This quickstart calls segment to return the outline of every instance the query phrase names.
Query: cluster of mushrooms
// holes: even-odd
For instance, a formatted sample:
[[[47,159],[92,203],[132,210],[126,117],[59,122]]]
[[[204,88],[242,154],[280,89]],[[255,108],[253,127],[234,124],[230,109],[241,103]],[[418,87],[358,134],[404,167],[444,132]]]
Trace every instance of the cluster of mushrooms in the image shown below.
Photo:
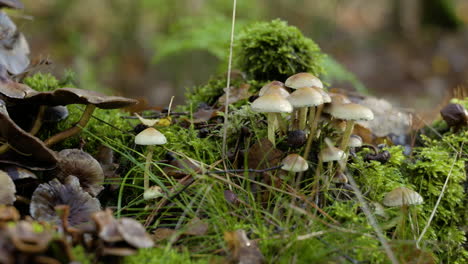
[[[275,145],[277,131],[282,134],[297,135],[305,135],[307,139],[305,145],[303,157],[296,153],[290,154],[282,160],[282,169],[294,173],[300,173],[296,179],[296,186],[300,186],[303,173],[309,170],[308,158],[311,153],[318,153],[318,166],[314,169],[317,176],[314,193],[318,192],[318,182],[321,181],[324,187],[324,192],[332,182],[343,188],[351,189],[348,183],[348,178],[344,172],[349,155],[353,155],[355,148],[368,147],[375,151],[374,155],[378,158],[382,158],[383,162],[390,157],[388,152],[378,153],[377,149],[371,145],[363,146],[363,141],[359,135],[353,134],[353,129],[356,122],[373,120],[374,116],[372,110],[362,105],[351,102],[345,95],[334,93],[328,93],[323,89],[323,85],[320,79],[309,73],[299,73],[289,77],[284,83],[277,81],[270,82],[263,86],[259,92],[259,96],[251,105],[252,111],[265,113],[267,117],[268,133],[268,139]],[[422,203],[422,197],[415,192],[402,187],[387,194],[383,203],[388,206],[416,204]],[[334,142],[330,138],[325,139],[325,147],[320,150],[312,151],[312,143],[317,140],[320,132],[319,126],[321,122],[333,123],[337,130],[342,131],[341,137]],[[327,174],[323,172],[323,162],[328,164]],[[333,164],[338,164],[337,169]]]

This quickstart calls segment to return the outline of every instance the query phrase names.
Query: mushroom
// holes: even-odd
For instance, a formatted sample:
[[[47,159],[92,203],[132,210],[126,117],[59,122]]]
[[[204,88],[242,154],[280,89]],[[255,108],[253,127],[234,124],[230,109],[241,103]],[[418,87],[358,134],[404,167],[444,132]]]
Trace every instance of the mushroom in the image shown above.
[[[30,207],[30,213],[33,218],[39,221],[44,221],[53,222],[60,224],[61,220],[60,217],[54,209],[58,205],[68,205],[70,209],[70,213],[68,219],[69,224],[74,227],[80,227],[85,228],[91,226],[91,214],[100,210],[100,204],[99,200],[93,197],[82,189],[78,179],[74,176],[68,176],[62,184],[58,179],[39,185],[32,195]]]
[[[6,13],[0,11],[0,64],[4,65],[9,72],[13,74],[19,74],[25,70],[28,66],[30,62],[28,56],[30,52],[28,44],[23,34],[17,30],[16,26]],[[16,1],[7,1],[9,5],[14,7]],[[6,5],[0,2],[0,7]]]
[[[95,108],[108,109],[115,109],[129,106],[138,102],[132,99],[115,96],[108,96],[92,91],[75,88],[60,88],[53,91],[47,92],[41,92],[29,93],[24,97],[16,101],[17,104],[29,104],[53,106],[73,104],[84,104],[86,107],[78,123],[73,127],[59,133],[47,139],[44,143],[48,146],[53,145],[80,132],[86,125],[90,119]]]
[[[93,213],[92,218],[96,224],[98,237],[104,241],[110,243],[118,242],[124,240],[120,233],[118,229],[118,222],[114,217],[110,209],[106,209],[106,210]]]
[[[0,205],[11,205],[15,202],[16,198],[15,196],[16,190],[15,184],[8,174],[2,170],[0,170]]]
[[[282,96],[282,97],[286,98],[290,95],[288,91],[285,89],[283,85],[267,85],[269,86],[264,86],[259,92],[259,96],[263,96],[267,94],[276,93]]]
[[[10,238],[16,249],[26,255],[29,253],[41,253],[45,252],[53,238],[53,230],[50,228],[44,225],[30,221],[23,220],[18,222],[13,225],[8,225],[7,232]]]
[[[151,237],[147,234],[145,229],[142,224],[135,220],[131,218],[122,217],[124,218],[119,219],[117,228],[120,233],[126,242],[132,246],[136,248],[149,248],[154,246],[154,242]]]
[[[35,170],[48,170],[52,169],[56,166],[57,160],[56,154],[53,151],[46,147],[42,141],[26,132],[13,122],[9,116],[4,102],[0,100],[0,142],[4,144],[0,148],[0,163],[4,163],[13,164]]]
[[[282,165],[281,169],[288,171],[295,172],[302,172],[307,171],[309,167],[307,162],[304,158],[297,154],[289,154],[289,155],[285,157],[282,161]]]
[[[423,199],[421,195],[418,193],[412,190],[405,187],[398,187],[393,190],[385,195],[383,202],[384,205],[390,207],[398,207],[412,205],[418,205],[423,203]]]
[[[324,103],[323,101],[323,97],[320,92],[313,88],[309,87],[304,87],[295,90],[287,99],[291,104],[294,108],[299,108],[299,129],[304,130],[306,126],[307,118],[307,108],[309,108],[309,124],[312,124],[315,116],[315,107]],[[313,136],[312,134],[308,136]]]
[[[101,166],[98,161],[89,154],[79,149],[64,149],[58,153],[59,162],[54,170],[49,173],[62,181],[71,175],[77,177],[83,190],[89,193],[93,196],[97,196],[103,189],[104,173]]]
[[[147,150],[145,167],[144,176],[144,190],[146,191],[149,187],[149,176],[150,166],[152,158],[153,152],[153,145],[162,145],[167,143],[166,137],[160,132],[153,127],[149,127],[144,130],[135,136],[135,144],[140,145],[148,145]]]
[[[279,86],[285,88],[284,83],[283,83],[279,81],[273,81],[271,82],[270,82],[266,84],[260,89],[258,94],[259,96],[263,96],[263,95],[270,87],[275,86]]]
[[[143,198],[144,196],[144,200],[150,200],[158,198],[163,196],[162,188],[158,186],[151,186],[151,187],[144,191]]]
[[[317,87],[323,89],[323,85],[319,78],[309,73],[303,72],[302,73],[298,73],[291,76],[285,81],[285,86],[294,89],[296,89],[304,87]]]
[[[346,155],[344,151],[338,148],[334,147],[330,140],[327,137],[325,140],[327,147],[321,150],[318,155],[319,158],[317,172],[317,176],[320,176],[321,171],[323,167],[322,163],[324,162],[328,163],[328,170],[329,175],[333,175],[333,162],[337,160],[340,164],[346,157]],[[328,177],[329,176],[325,177],[324,181],[328,186]]]
[[[293,108],[289,101],[283,97],[277,94],[273,93],[274,94],[267,94],[263,96],[258,98],[252,103],[251,107],[253,111],[267,113],[268,133],[268,138],[275,146],[275,132],[276,128],[275,123],[276,118],[276,113],[288,113],[292,112]]]
[[[362,120],[368,121],[374,118],[373,112],[368,108],[364,106],[358,104],[350,103],[345,104],[332,104],[330,108],[326,111],[335,118],[346,120],[346,128],[342,140],[340,148],[346,151],[348,143],[350,137],[353,130],[355,121]]]

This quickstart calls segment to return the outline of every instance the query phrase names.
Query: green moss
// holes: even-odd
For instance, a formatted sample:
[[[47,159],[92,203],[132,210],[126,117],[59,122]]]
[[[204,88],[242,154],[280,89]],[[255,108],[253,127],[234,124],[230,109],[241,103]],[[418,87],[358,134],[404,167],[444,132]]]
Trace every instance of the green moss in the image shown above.
[[[76,262],[83,264],[87,264],[96,263],[92,260],[95,258],[91,255],[86,253],[85,249],[81,246],[77,246],[72,248],[72,253]]]
[[[156,263],[173,264],[187,263],[188,264],[207,263],[209,260],[199,260],[191,259],[188,251],[184,250],[180,252],[173,249],[153,248],[148,249],[140,249],[137,255],[125,257],[123,263],[126,264]]]
[[[270,22],[261,22],[255,23],[243,29],[238,36],[236,41],[235,62],[237,67],[248,75],[249,79],[254,79],[258,81],[276,80],[283,81],[289,76],[299,72],[309,72],[317,76],[323,75],[324,70],[321,64],[324,57],[316,43],[312,40],[303,36],[299,29],[293,26],[289,26],[286,22],[277,19]]]
[[[415,151],[414,163],[409,164],[408,169],[412,176],[407,179],[416,187],[416,190],[424,197],[423,212],[424,218],[427,219],[432,211],[441,192],[445,181],[450,173],[450,180],[438,208],[429,230],[425,236],[426,240],[437,253],[441,263],[466,263],[468,260],[468,251],[462,247],[466,240],[465,233],[462,229],[462,225],[466,225],[466,216],[467,206],[466,195],[464,191],[464,184],[466,180],[465,162],[468,151],[468,146],[465,141],[468,137],[468,131],[465,130],[458,133],[446,133],[441,140],[430,139],[423,136],[425,145]],[[462,156],[454,164],[454,158],[461,149]]]
[[[25,84],[38,91],[43,92],[52,91],[58,88],[65,87],[73,87],[73,75],[71,72],[67,72],[66,76],[65,76],[64,80],[58,81],[54,76],[49,73],[37,73],[31,76],[26,77],[24,80],[24,84]]]

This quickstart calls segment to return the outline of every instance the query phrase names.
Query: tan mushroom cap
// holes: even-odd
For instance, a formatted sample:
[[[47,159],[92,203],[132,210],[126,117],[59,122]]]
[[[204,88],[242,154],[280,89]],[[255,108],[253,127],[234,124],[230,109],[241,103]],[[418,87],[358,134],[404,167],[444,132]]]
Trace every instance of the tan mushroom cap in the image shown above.
[[[383,202],[384,205],[389,207],[393,207],[407,205],[418,205],[423,203],[423,199],[421,195],[418,193],[412,190],[405,187],[398,187],[385,195]]]
[[[283,113],[281,112],[289,113],[293,111],[293,108],[289,101],[283,97],[277,94],[273,93],[274,94],[268,94],[260,97],[255,100],[251,105],[252,110],[256,112],[269,113]]]
[[[110,242],[110,243],[122,241],[123,238],[118,230],[118,222],[114,217],[110,208],[105,210],[96,212],[92,214],[92,218],[96,225],[98,233],[99,238],[100,238],[106,242]]]
[[[343,150],[340,149],[332,146],[328,146],[320,151],[319,156],[322,161],[323,162],[327,162],[338,161],[343,160],[346,156]]]
[[[154,185],[156,186],[152,186],[146,190],[144,192],[143,196],[144,200],[150,200],[155,199],[164,195],[161,187]]]
[[[131,218],[124,217],[118,220],[118,224],[117,228],[121,235],[127,243],[136,248],[149,248],[154,246],[154,242],[151,237],[146,231],[144,227],[137,221]]]
[[[286,98],[290,95],[288,91],[282,86],[276,85],[271,85],[273,86],[268,86],[267,88],[263,90],[261,89],[259,92],[259,96],[263,96],[269,94],[274,94],[274,93],[278,94],[283,97]]]
[[[7,173],[2,170],[0,170],[0,205],[9,205],[13,204],[16,199],[15,195],[16,191],[16,189],[15,185],[13,181]]]
[[[153,127],[149,127],[142,131],[137,135],[135,137],[135,144],[140,145],[162,145],[167,143],[167,140],[165,136],[160,132],[154,128]]]
[[[279,86],[285,88],[284,83],[283,83],[279,81],[274,81],[267,83],[263,86],[262,87],[259,91],[259,96],[262,96],[264,92],[270,88],[270,87],[275,86]]]
[[[349,103],[347,104],[332,104],[330,108],[326,112],[336,118],[344,120],[362,120],[366,121],[371,120],[375,117],[372,111],[368,108],[364,106],[357,104],[353,103]]]
[[[324,90],[320,88],[316,87],[311,87],[314,89],[319,92],[322,96],[324,104],[325,103],[329,103],[331,102],[331,98],[329,94]]]
[[[288,171],[296,172],[300,172],[307,171],[308,169],[308,164],[306,160],[301,156],[297,154],[289,154],[289,155],[285,157],[282,161],[282,165],[281,169]]]
[[[291,104],[292,106],[296,108],[303,107],[309,107],[316,106],[320,105],[324,103],[322,94],[321,93],[312,88],[308,87],[302,87],[304,88],[299,88],[297,89],[292,93],[290,95],[287,99]]]
[[[314,87],[323,88],[323,85],[319,78],[309,73],[308,73],[302,72],[304,73],[298,73],[291,76],[285,81],[285,86],[294,89],[296,89],[304,87]]]
[[[334,104],[347,104],[352,102],[348,99],[348,97],[342,94],[336,93],[331,93],[327,94],[329,95],[331,99],[331,103]]]

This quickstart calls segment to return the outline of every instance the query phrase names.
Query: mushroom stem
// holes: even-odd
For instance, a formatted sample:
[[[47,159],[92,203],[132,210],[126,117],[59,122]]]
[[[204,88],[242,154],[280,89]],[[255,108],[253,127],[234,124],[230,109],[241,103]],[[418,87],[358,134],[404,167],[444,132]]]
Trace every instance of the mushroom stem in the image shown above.
[[[148,152],[146,156],[145,170],[144,173],[144,191],[148,190],[149,188],[149,179],[150,167],[153,155],[153,146],[149,144],[147,152],[148,150]]]
[[[345,131],[343,136],[340,148],[341,149],[346,153],[348,148],[348,143],[353,130],[355,121],[353,120],[347,120],[346,125]]]
[[[280,131],[282,134],[283,135],[287,133],[287,125],[284,119],[281,114],[282,113],[276,113],[276,120],[278,123]]]
[[[275,145],[275,129],[276,131],[275,123],[276,117],[275,113],[267,113],[268,134],[268,138],[272,143],[274,147]]]
[[[301,107],[298,112],[299,118],[299,128],[300,130],[304,130],[306,125],[307,119],[307,107]]]
[[[316,111],[314,106],[309,109],[309,114],[310,132],[307,141],[304,154],[303,157],[307,160],[309,153],[311,149],[311,145],[316,131],[317,129],[318,121],[320,117],[323,108],[323,104],[318,106],[317,107]]]
[[[97,106],[90,104],[88,104],[85,109],[79,121],[76,125],[53,136],[49,138],[44,142],[46,146],[50,147],[51,146],[63,140],[79,133],[87,124],[92,116],[92,114]]]
[[[9,150],[10,145],[7,143],[6,143],[0,146],[0,155],[4,153]]]
[[[42,122],[44,114],[46,107],[45,105],[41,105],[39,108],[36,118],[32,127],[30,131],[31,136],[32,135],[35,135],[40,129],[42,125]]]

